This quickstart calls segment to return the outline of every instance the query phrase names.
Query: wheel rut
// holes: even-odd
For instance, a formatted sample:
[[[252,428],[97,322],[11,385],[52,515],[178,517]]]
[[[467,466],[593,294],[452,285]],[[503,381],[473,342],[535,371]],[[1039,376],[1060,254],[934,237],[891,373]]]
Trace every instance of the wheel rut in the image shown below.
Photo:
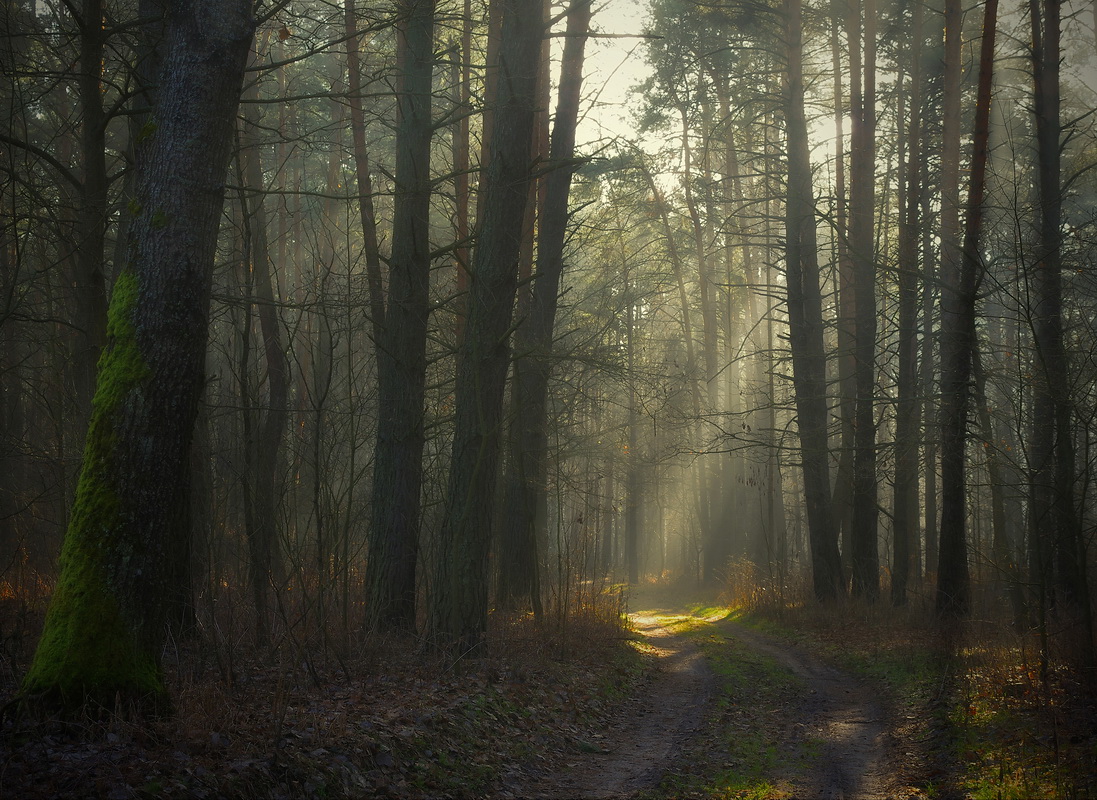
[[[629,797],[658,785],[666,770],[680,754],[684,744],[701,730],[714,690],[714,679],[699,649],[685,636],[668,631],[654,617],[630,614],[634,627],[658,659],[649,691],[631,699],[615,720],[608,725],[600,747],[572,754],[560,770],[551,775],[529,776],[507,793],[514,797],[604,800]]]
[[[890,760],[887,716],[883,707],[869,686],[800,649],[755,632],[731,620],[723,620],[716,625],[727,637],[735,637],[757,652],[772,658],[799,678],[804,684],[803,705],[797,712],[803,725],[800,729],[805,740],[818,745],[819,755],[806,770],[790,778],[793,796],[818,798],[822,800],[865,800],[891,797],[894,789],[887,766]]]
[[[660,797],[658,786],[666,774],[682,764],[691,746],[702,745],[714,709],[717,682],[700,649],[685,635],[667,630],[654,615],[632,614],[633,625],[658,660],[648,691],[627,701],[617,717],[608,724],[597,746],[579,747],[555,768],[527,774],[506,789],[504,796],[526,798],[588,798],[598,800],[636,797]],[[711,623],[710,632],[739,642],[753,652],[773,660],[799,679],[795,704],[788,708],[794,724],[785,726],[783,746],[811,755],[771,777],[778,796],[827,800],[865,800],[896,797],[889,719],[883,705],[867,684],[796,647],[750,629],[728,618]]]

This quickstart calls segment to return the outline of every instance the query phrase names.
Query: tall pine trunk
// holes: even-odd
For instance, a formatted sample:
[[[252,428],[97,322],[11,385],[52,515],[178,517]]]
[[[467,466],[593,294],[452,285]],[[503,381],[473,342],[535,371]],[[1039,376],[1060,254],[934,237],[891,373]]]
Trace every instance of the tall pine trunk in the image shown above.
[[[468,653],[480,646],[487,622],[492,507],[503,423],[502,404],[510,350],[508,345],[516,287],[522,223],[531,175],[531,141],[542,34],[541,0],[504,0],[495,115],[482,187],[479,233],[471,269],[468,313],[463,338],[458,347],[455,395],[455,428],[443,524],[437,541],[428,611],[428,639],[434,648]]]
[[[970,401],[975,338],[975,313],[977,285],[982,267],[980,247],[987,154],[997,8],[997,0],[987,0],[984,17],[970,182],[963,245],[958,269],[942,287],[942,405],[941,457],[942,461],[942,515],[936,608],[938,615],[946,618],[966,615],[970,609],[970,582],[967,553],[966,518],[966,427]]]
[[[529,316],[517,329],[513,393],[516,412],[509,431],[510,454],[504,486],[503,527],[500,533],[498,598],[501,605],[512,606],[526,597],[535,611],[540,612],[538,565],[537,511],[545,497],[548,438],[547,400],[549,378],[553,362],[552,339],[560,282],[564,266],[563,258],[571,180],[574,169],[575,129],[578,117],[584,53],[591,13],[591,0],[574,0],[569,13],[557,108],[550,146],[547,184],[538,235],[537,270],[530,301]]]
[[[345,0],[344,15],[344,28],[346,37],[348,89],[348,104],[350,111],[354,159],[360,217],[363,237],[363,253],[365,260],[372,335],[375,344],[381,341],[384,328],[384,297],[373,193],[362,100],[361,72],[355,0]]]
[[[875,81],[875,0],[864,0],[862,87],[855,88],[852,114],[849,219],[849,238],[853,267],[853,286],[855,298],[854,371],[856,395],[854,414],[854,453],[850,534],[853,595],[875,600],[879,593],[875,420],[874,416],[876,319],[875,280]],[[852,51],[861,47],[859,15],[855,12],[851,14],[849,44]]]
[[[831,507],[826,394],[826,358],[824,350],[814,204],[806,122],[803,103],[804,93],[802,61],[802,0],[786,0],[787,60],[785,86],[785,102],[788,172],[786,207],[786,247],[785,254],[789,323],[794,385],[815,596],[823,600],[833,599],[844,593],[844,581]]]
[[[1077,640],[1084,666],[1092,672],[1095,663],[1092,614],[1087,585],[1085,546],[1075,505],[1075,462],[1068,357],[1064,340],[1062,279],[1062,235],[1061,136],[1059,66],[1061,58],[1061,0],[1029,0],[1033,45],[1034,109],[1037,146],[1039,217],[1036,259],[1030,278],[1033,298],[1032,319],[1035,353],[1033,400],[1033,423],[1029,451],[1031,473],[1029,534],[1033,576],[1029,581],[1037,587],[1041,621],[1053,599],[1046,593],[1053,587],[1055,603],[1060,605],[1071,624],[1082,624]]]
[[[908,54],[910,65],[909,113],[905,170],[902,187],[903,205],[899,223],[899,327],[895,454],[895,475],[891,598],[894,605],[904,605],[907,601],[907,589],[912,561],[917,549],[918,455],[919,404],[918,367],[918,323],[919,225],[921,201],[922,108],[921,69],[923,6],[919,3],[914,6],[911,44]]]
[[[435,0],[404,0],[400,34],[397,143],[394,210],[388,303],[378,346],[378,422],[373,482],[372,510],[366,580],[368,593],[367,620],[368,629],[414,630],[416,620],[416,581],[423,467],[426,352],[430,267],[429,217],[431,192],[430,153],[432,130],[431,112]]]

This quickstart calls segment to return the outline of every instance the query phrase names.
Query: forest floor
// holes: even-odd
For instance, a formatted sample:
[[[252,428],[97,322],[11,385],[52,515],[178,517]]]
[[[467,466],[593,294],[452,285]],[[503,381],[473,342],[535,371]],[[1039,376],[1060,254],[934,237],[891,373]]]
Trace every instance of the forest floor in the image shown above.
[[[445,664],[425,658],[410,642],[373,643],[336,657],[318,643],[285,639],[280,647],[258,650],[244,638],[194,641],[169,651],[166,665],[176,714],[164,720],[135,720],[122,709],[74,723],[26,719],[7,710],[0,731],[0,798],[434,798],[747,798],[1097,798],[1097,716],[1066,669],[1053,670],[1041,687],[1023,649],[969,632],[963,646],[942,639],[918,614],[860,607],[742,612],[650,587],[631,592],[630,632],[618,626],[618,607],[557,623],[495,616],[488,657]],[[0,620],[0,707],[12,697],[34,637],[18,643]]]

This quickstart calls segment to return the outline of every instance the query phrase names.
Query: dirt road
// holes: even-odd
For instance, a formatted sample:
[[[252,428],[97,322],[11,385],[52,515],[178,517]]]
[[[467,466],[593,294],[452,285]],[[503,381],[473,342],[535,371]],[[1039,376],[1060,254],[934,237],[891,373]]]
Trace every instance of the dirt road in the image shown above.
[[[633,614],[631,618],[636,631],[641,634],[657,660],[657,666],[648,693],[632,698],[598,743],[573,754],[559,772],[526,780],[511,793],[518,797],[574,799],[626,798],[657,785],[668,767],[680,753],[684,744],[701,731],[714,689],[713,677],[697,647],[684,636],[671,633],[652,616]]]
[[[723,620],[716,625],[721,631],[744,642],[754,651],[772,658],[800,679],[804,688],[803,703],[798,713],[804,739],[818,745],[818,756],[798,775],[792,777],[793,796],[830,800],[864,800],[892,797],[894,792],[887,766],[889,762],[886,717],[871,688],[852,676],[826,664],[802,650],[750,630],[730,620]]]
[[[736,711],[735,691],[721,685],[688,634],[670,632],[660,623],[667,611],[632,614],[634,625],[659,661],[649,693],[632,699],[599,741],[606,746],[583,748],[552,774],[532,776],[511,792],[512,796],[542,798],[599,798],[660,797],[669,793],[659,785],[667,773],[685,766],[696,771],[696,764],[686,754],[700,750],[720,751],[719,737]],[[766,776],[776,796],[847,800],[895,797],[886,716],[870,688],[863,682],[828,665],[804,651],[725,619],[707,623],[705,634],[718,637],[744,645],[755,658],[770,659],[793,676],[794,694],[787,707],[773,709],[772,714],[786,717],[766,727],[783,753],[793,753]],[[734,773],[734,765],[716,764],[716,769]],[[720,692],[726,694],[716,711]],[[705,796],[693,790],[688,796]]]

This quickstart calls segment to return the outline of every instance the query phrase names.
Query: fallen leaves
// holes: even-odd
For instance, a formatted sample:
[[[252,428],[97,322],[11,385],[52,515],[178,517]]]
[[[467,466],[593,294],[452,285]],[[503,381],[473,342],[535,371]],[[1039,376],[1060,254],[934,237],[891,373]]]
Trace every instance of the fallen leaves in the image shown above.
[[[218,670],[200,667],[207,658],[198,642],[170,668],[176,715],[168,720],[132,722],[117,719],[73,725],[6,720],[0,750],[0,796],[30,798],[92,796],[126,798],[189,798],[472,797],[501,793],[520,776],[545,769],[586,748],[606,752],[598,731],[619,699],[628,695],[640,678],[639,655],[623,644],[619,629],[579,632],[581,640],[561,643],[531,620],[518,624],[521,647],[501,646],[497,657],[451,669],[419,658],[411,648],[389,647],[382,655],[366,653],[358,665],[315,658],[308,665],[268,653],[236,654],[233,685],[226,685]],[[7,685],[0,702],[15,689]]]

